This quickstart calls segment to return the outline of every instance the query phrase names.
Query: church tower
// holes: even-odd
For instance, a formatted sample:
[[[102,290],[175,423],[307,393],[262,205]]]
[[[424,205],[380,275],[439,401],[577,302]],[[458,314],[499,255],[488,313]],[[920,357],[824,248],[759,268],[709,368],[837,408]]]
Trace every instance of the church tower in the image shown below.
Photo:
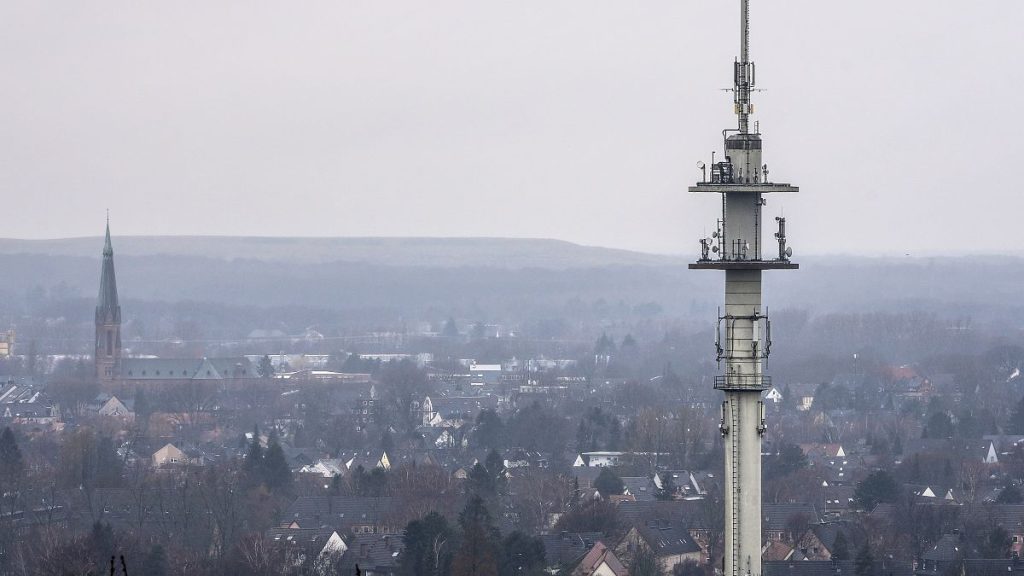
[[[101,382],[112,382],[118,374],[121,354],[121,310],[119,306],[108,217],[103,255],[101,278],[95,318],[95,345],[94,358],[97,378]]]

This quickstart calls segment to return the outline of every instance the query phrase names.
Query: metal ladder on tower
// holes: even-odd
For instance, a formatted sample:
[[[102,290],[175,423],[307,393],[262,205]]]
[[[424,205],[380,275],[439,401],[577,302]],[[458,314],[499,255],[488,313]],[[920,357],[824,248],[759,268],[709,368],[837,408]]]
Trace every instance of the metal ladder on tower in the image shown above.
[[[741,488],[738,470],[739,466],[739,412],[740,406],[736,393],[732,393],[730,400],[730,448],[732,455],[731,486],[732,502],[731,517],[732,544],[730,552],[732,557],[732,576],[739,576],[739,527],[739,510]]]

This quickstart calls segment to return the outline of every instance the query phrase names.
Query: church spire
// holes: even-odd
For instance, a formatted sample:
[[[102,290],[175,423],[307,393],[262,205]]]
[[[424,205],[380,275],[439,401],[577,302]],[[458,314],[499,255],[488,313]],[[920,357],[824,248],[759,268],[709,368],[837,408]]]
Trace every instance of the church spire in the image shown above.
[[[99,291],[95,319],[96,335],[94,356],[97,377],[104,382],[110,382],[116,377],[121,353],[121,311],[119,306],[108,212]]]
[[[107,212],[106,222],[105,243],[103,251],[103,256],[106,258],[112,258],[113,254],[110,232],[110,228],[109,209]]]
[[[96,312],[97,322],[105,321],[110,322],[115,321],[120,323],[120,313],[113,257],[113,253],[108,214],[103,252],[103,258],[99,292]]]

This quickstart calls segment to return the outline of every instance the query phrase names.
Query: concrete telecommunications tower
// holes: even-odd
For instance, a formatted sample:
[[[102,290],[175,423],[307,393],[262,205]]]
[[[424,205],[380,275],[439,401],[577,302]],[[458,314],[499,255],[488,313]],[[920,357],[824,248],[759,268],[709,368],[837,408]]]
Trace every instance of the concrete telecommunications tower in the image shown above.
[[[741,46],[739,59],[734,64],[734,105],[739,127],[723,131],[724,158],[716,163],[713,152],[710,170],[701,162],[702,182],[689,188],[689,192],[721,194],[722,213],[712,237],[700,239],[701,257],[690,269],[725,270],[725,307],[719,314],[716,341],[717,359],[724,372],[715,377],[715,388],[724,391],[720,428],[725,444],[725,576],[761,576],[761,438],[766,429],[762,392],[771,387],[770,377],[761,371],[771,348],[770,324],[761,302],[762,271],[776,269],[796,269],[798,265],[789,261],[793,251],[786,246],[785,218],[776,217],[778,254],[765,256],[762,240],[762,217],[768,193],[797,192],[796,186],[769,181],[767,165],[762,163],[762,140],[756,123],[751,127],[750,116],[753,112],[751,97],[755,83],[755,68],[749,57],[749,0],[741,0]]]

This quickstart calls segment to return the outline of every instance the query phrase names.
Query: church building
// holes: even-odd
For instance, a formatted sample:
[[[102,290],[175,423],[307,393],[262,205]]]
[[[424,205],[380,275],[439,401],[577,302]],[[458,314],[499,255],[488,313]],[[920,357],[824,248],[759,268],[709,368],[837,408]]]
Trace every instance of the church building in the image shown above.
[[[259,378],[257,367],[245,356],[222,358],[185,358],[123,357],[121,332],[122,318],[118,297],[109,220],[106,229],[100,284],[95,317],[95,340],[94,357],[96,376],[99,382],[106,385],[169,385],[191,381],[217,382],[226,384],[237,383]]]

